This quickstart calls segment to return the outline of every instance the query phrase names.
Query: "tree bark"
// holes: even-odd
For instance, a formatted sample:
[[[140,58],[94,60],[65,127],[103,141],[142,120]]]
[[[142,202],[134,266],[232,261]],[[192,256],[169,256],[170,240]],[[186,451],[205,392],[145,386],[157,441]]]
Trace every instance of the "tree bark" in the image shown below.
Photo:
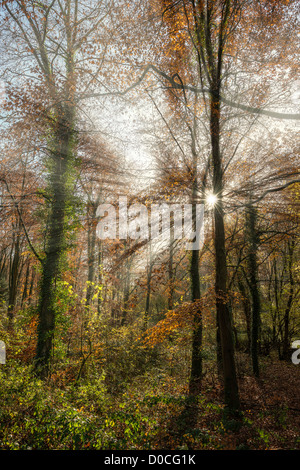
[[[8,318],[8,329],[11,330],[13,329],[14,315],[17,293],[18,276],[20,261],[20,233],[18,228],[18,232],[14,234],[14,241],[12,247],[12,257],[10,265],[9,278],[9,285],[8,304],[8,308],[7,312]]]
[[[189,383],[189,395],[194,396],[200,394],[203,370],[202,359],[202,332],[203,328],[202,323],[202,314],[200,304],[200,299],[201,293],[200,286],[199,263],[199,248],[192,249],[190,265],[191,289],[191,299],[195,304],[196,308],[193,317],[192,355],[190,376]],[[192,133],[191,131],[192,139],[193,174],[192,189],[192,195],[191,199],[192,205],[192,226],[193,232],[196,232],[197,225],[196,218],[196,206],[198,186],[197,169],[197,158],[195,140],[196,123],[194,121],[194,128]],[[199,234],[196,234],[196,240]]]
[[[258,359],[259,351],[259,337],[261,309],[258,275],[257,258],[257,248],[258,240],[256,226],[257,213],[255,207],[250,203],[247,210],[247,217],[249,249],[248,259],[249,279],[249,284],[252,301],[251,324],[251,350],[252,366],[253,372],[256,377],[259,377],[259,357]]]
[[[52,195],[52,200],[49,227],[45,257],[42,264],[43,269],[41,281],[39,311],[38,336],[36,353],[35,368],[37,375],[43,378],[49,374],[50,368],[50,360],[53,342],[54,334],[56,310],[55,300],[55,286],[60,274],[61,267],[62,255],[65,249],[65,219],[68,194],[69,159],[71,159],[73,148],[73,122],[74,116],[71,109],[68,113],[66,109],[66,119],[57,121],[57,127],[54,137],[55,149],[53,153],[53,169],[50,181],[50,187]]]
[[[152,251],[151,240],[149,240],[149,253],[147,271],[147,275],[146,294],[146,298],[144,316],[144,320],[143,329],[145,332],[148,328],[149,319],[150,307],[151,288],[152,270],[153,265],[152,260]]]
[[[284,326],[283,349],[283,357],[286,361],[290,359],[290,336],[289,329],[290,317],[290,313],[292,306],[294,295],[294,285],[295,281],[294,280],[292,267],[293,263],[293,253],[295,244],[295,240],[290,241],[292,242],[288,242],[288,262],[289,282],[290,286],[289,287],[289,293],[284,315]]]
[[[192,353],[191,368],[189,383],[189,395],[196,395],[200,393],[201,387],[203,367],[202,364],[202,318],[200,305],[198,304],[193,317]],[[199,302],[201,294],[200,289],[199,264],[199,250],[193,250],[191,256],[190,272],[191,274],[191,296],[192,302]]]
[[[242,302],[246,323],[246,327],[248,343],[247,350],[249,353],[251,349],[251,315],[250,300],[247,293],[245,285],[242,279],[240,277],[238,280],[238,287],[240,292],[242,296]]]
[[[124,284],[123,305],[121,322],[121,326],[123,326],[127,323],[128,319],[129,302],[130,296],[130,279],[131,275],[130,270],[130,266],[131,264],[130,259],[127,258],[125,264],[125,275]]]
[[[96,215],[97,207],[92,203],[88,203],[87,211],[88,219],[88,279],[86,299],[86,305],[88,308],[91,304],[94,292],[93,284],[95,280],[95,274],[96,252],[96,228],[97,220]]]
[[[218,200],[214,208],[214,236],[216,277],[215,282],[216,304],[217,320],[220,331],[220,338],[222,353],[222,363],[224,383],[224,388],[225,402],[229,409],[234,411],[240,408],[239,396],[234,353],[234,344],[231,315],[228,303],[227,292],[227,267],[225,243],[224,217],[222,196],[223,184],[223,177],[222,160],[220,150],[220,88],[218,82],[211,95],[210,112],[210,128],[212,152],[213,172],[213,193],[217,196]]]
[[[169,252],[168,273],[169,286],[168,293],[168,310],[172,310],[173,309],[174,299],[174,269],[173,265],[174,245],[174,218],[172,213],[170,216],[170,231]]]

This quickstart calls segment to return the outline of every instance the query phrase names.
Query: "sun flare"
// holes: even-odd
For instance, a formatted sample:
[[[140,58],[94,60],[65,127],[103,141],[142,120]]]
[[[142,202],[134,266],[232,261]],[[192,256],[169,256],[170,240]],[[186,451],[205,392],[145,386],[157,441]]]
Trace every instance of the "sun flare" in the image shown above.
[[[209,193],[208,195],[207,193],[205,200],[206,198],[206,202],[209,208],[213,208],[217,202],[218,200],[218,199],[217,195],[213,194],[214,193]]]

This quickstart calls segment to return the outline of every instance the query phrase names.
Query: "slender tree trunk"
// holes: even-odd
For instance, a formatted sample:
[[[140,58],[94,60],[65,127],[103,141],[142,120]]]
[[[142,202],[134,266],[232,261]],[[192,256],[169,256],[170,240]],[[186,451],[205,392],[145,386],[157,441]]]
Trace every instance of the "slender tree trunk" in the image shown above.
[[[33,292],[35,280],[35,269],[32,269],[30,285],[29,287],[28,300],[29,304],[33,303],[32,302],[33,296]]]
[[[277,263],[275,258],[274,260],[274,289],[275,307],[275,311],[273,317],[273,344],[277,346],[279,358],[280,358],[280,351],[279,332],[279,324],[280,326],[279,317],[279,285],[278,278]]]
[[[6,254],[2,252],[0,258],[0,309],[1,307],[3,302],[5,302],[7,290],[7,280],[6,282],[7,276],[7,272],[6,274],[7,269],[7,265]]]
[[[96,226],[97,222],[96,215],[97,207],[93,203],[89,203],[87,208],[88,214],[88,279],[86,299],[86,305],[88,308],[91,304],[94,292],[94,288],[93,284],[95,280],[95,274],[96,252]]]
[[[122,326],[126,324],[128,320],[128,311],[130,292],[130,260],[128,259],[126,260],[125,271],[124,290],[122,314],[121,323]]]
[[[17,289],[18,273],[20,262],[20,233],[16,233],[14,237],[14,241],[12,249],[12,258],[10,267],[9,278],[9,285],[8,308],[7,313],[8,317],[8,327],[10,330],[13,329],[14,314],[17,295]]]
[[[191,300],[196,303],[196,308],[193,317],[192,355],[190,376],[189,383],[189,395],[194,396],[199,394],[201,389],[202,375],[202,314],[200,304],[200,299],[201,295],[200,288],[199,263],[199,248],[192,249],[190,266],[191,288]],[[192,149],[193,163],[192,202],[192,223],[193,231],[196,232],[197,223],[196,222],[196,206],[198,186],[197,171],[197,159],[195,143],[195,122],[194,125],[194,131],[192,134]]]
[[[28,297],[28,285],[30,270],[30,263],[28,259],[27,264],[27,266],[25,276],[25,280],[24,285],[21,302],[21,307],[23,306],[26,301],[26,300]]]
[[[294,296],[294,280],[292,267],[293,261],[293,254],[295,242],[293,239],[291,242],[288,242],[288,262],[289,282],[290,286],[289,287],[289,294],[285,310],[284,317],[284,327],[283,350],[283,358],[286,360],[290,358],[290,336],[289,332],[290,314],[291,309]]]
[[[193,324],[192,349],[192,353],[191,368],[189,384],[189,395],[195,395],[199,394],[201,389],[202,373],[202,318],[200,305],[198,304],[194,313]],[[192,302],[199,302],[201,294],[200,289],[199,264],[199,250],[193,250],[191,256],[190,272],[191,274],[191,294]]]
[[[251,353],[253,373],[257,377],[259,377],[259,361],[258,357],[259,353],[259,337],[260,323],[261,309],[258,277],[257,256],[257,245],[258,241],[257,237],[256,222],[257,217],[256,210],[250,202],[247,212],[247,218],[249,245],[248,263],[249,269],[249,280],[250,292],[252,300],[251,329]]]
[[[231,315],[228,304],[227,291],[227,266],[225,244],[225,238],[224,219],[222,195],[223,185],[223,177],[222,160],[220,150],[220,90],[218,84],[212,91],[211,100],[210,129],[212,150],[213,172],[213,192],[219,198],[214,208],[214,222],[215,236],[214,240],[215,250],[215,257],[216,277],[215,282],[216,304],[217,320],[220,330],[220,339],[222,351],[222,363],[224,382],[224,386],[225,402],[229,409],[234,411],[240,408],[239,396],[234,353],[234,344]]]
[[[103,267],[102,250],[102,245],[101,240],[98,240],[98,285],[101,286],[102,286],[101,293],[99,293],[97,301],[97,313],[99,317],[101,313],[102,300],[103,300],[102,296],[104,288],[103,281],[102,271]]]
[[[242,296],[242,302],[246,323],[246,327],[248,343],[247,349],[250,353],[251,347],[251,315],[250,300],[248,297],[244,283],[240,277],[238,280],[238,287],[240,292]]]
[[[152,251],[151,240],[149,240],[149,252],[148,261],[147,276],[146,297],[145,307],[144,318],[144,323],[143,327],[144,331],[146,331],[148,327],[150,308],[151,287],[152,269]]]
[[[174,218],[172,214],[171,213],[170,224],[170,232],[169,253],[168,274],[169,281],[168,300],[168,310],[172,310],[173,309],[174,297],[174,269],[173,265],[174,243]]]

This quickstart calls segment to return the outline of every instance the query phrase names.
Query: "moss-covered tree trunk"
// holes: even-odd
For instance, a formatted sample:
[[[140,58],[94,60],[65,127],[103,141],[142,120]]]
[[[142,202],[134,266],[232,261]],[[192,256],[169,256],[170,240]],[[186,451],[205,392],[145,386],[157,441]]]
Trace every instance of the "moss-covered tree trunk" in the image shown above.
[[[56,128],[53,134],[54,146],[54,150],[52,154],[52,168],[49,187],[51,196],[51,203],[48,227],[45,256],[42,263],[42,273],[40,291],[38,335],[36,354],[35,369],[39,376],[43,377],[48,376],[54,335],[56,311],[56,283],[60,276],[62,256],[66,247],[65,234],[65,222],[68,200],[68,185],[70,174],[70,166],[72,161],[74,136],[73,124],[74,118],[74,110],[68,108],[65,113],[65,118],[58,120]]]

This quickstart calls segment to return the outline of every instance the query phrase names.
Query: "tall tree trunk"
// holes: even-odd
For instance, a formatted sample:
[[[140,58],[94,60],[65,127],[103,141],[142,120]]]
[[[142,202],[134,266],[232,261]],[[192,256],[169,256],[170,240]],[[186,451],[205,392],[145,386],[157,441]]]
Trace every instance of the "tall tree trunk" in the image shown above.
[[[189,383],[189,394],[192,396],[199,394],[201,389],[202,375],[202,314],[200,304],[200,298],[201,294],[200,289],[199,262],[199,250],[196,246],[195,249],[192,249],[190,265],[191,289],[191,300],[196,303],[196,308],[193,317],[192,355],[190,376]],[[196,217],[196,205],[198,188],[197,167],[197,158],[195,142],[195,136],[196,124],[194,121],[194,129],[192,133],[192,145],[193,167],[192,196],[191,200],[192,204],[192,228],[194,233],[196,233],[197,226]],[[194,241],[200,236],[197,233]]]
[[[103,281],[103,276],[102,272],[103,268],[103,259],[102,244],[100,238],[97,243],[98,247],[98,285],[102,287],[101,292],[101,294],[99,293],[97,301],[97,312],[98,316],[100,316],[103,297],[102,296],[104,288]]]
[[[7,290],[7,266],[6,253],[4,252],[3,254],[3,251],[0,255],[0,305],[5,302],[6,298]]]
[[[20,262],[20,235],[19,231],[14,234],[14,240],[12,248],[12,257],[10,265],[9,280],[8,308],[7,312],[8,318],[8,329],[11,330],[13,329],[14,314],[17,295],[18,273]]]
[[[256,222],[257,216],[256,208],[250,203],[247,210],[247,222],[249,249],[248,257],[249,275],[249,284],[252,301],[251,324],[251,350],[252,366],[253,372],[256,377],[259,377],[259,361],[258,357],[259,351],[259,336],[260,324],[261,308],[258,277],[257,254],[258,237],[257,236]]]
[[[89,203],[87,208],[88,216],[88,278],[86,300],[86,305],[88,308],[91,304],[94,292],[94,288],[93,284],[95,280],[95,274],[96,252],[96,230],[97,220],[96,215],[97,207],[93,203]]]
[[[123,300],[123,307],[122,311],[121,324],[122,326],[126,324],[128,320],[128,309],[129,305],[130,289],[130,259],[126,258],[125,269],[124,289]]]
[[[289,289],[289,294],[285,310],[284,317],[284,326],[283,349],[283,358],[286,360],[290,359],[290,336],[289,329],[290,317],[290,313],[294,296],[294,280],[292,267],[293,263],[293,254],[295,243],[294,239],[290,242],[288,242],[288,262],[289,284],[290,284]]]
[[[23,291],[21,301],[21,307],[22,307],[28,297],[28,285],[30,270],[30,262],[31,261],[27,260],[27,266],[25,274],[25,279]]]
[[[149,253],[148,260],[147,273],[146,294],[146,298],[144,316],[144,320],[143,329],[145,332],[148,328],[149,317],[150,309],[151,286],[152,270],[152,253],[151,238],[149,241]]]
[[[28,299],[29,304],[31,304],[33,299],[33,293],[35,280],[36,272],[34,268],[33,267],[31,275],[31,279],[29,288]]]
[[[40,294],[39,312],[38,335],[35,366],[36,373],[42,378],[48,375],[50,368],[50,360],[53,342],[54,334],[56,310],[55,300],[55,293],[56,281],[59,279],[61,267],[62,255],[65,249],[65,218],[67,206],[68,190],[69,165],[72,157],[73,147],[73,125],[74,117],[73,110],[65,109],[65,119],[59,119],[57,123],[57,128],[54,136],[53,169],[50,180],[50,189],[52,194],[52,200],[45,257],[42,264],[43,271],[42,272]]]
[[[240,408],[239,396],[234,353],[234,344],[232,322],[227,295],[227,266],[225,244],[225,238],[224,219],[222,195],[223,185],[223,174],[222,161],[220,149],[220,88],[218,84],[212,88],[210,108],[210,128],[212,152],[213,172],[213,192],[219,198],[214,208],[214,230],[215,260],[216,276],[215,283],[216,303],[217,321],[219,325],[222,354],[222,363],[224,382],[224,386],[225,402],[229,409],[234,411]]]
[[[191,281],[191,296],[192,302],[198,303],[193,316],[193,325],[192,348],[192,355],[190,376],[189,383],[189,394],[192,395],[200,394],[202,377],[202,320],[201,309],[199,303],[201,294],[200,289],[199,264],[199,250],[192,250],[190,267]]]
[[[174,218],[172,213],[170,216],[170,231],[169,252],[168,273],[169,282],[168,297],[168,310],[172,310],[173,309],[174,297],[174,269],[173,265],[174,245]]]
[[[56,312],[56,284],[61,274],[63,254],[66,248],[65,231],[66,214],[70,209],[70,194],[72,190],[71,186],[73,180],[71,176],[74,162],[75,127],[76,105],[75,96],[76,88],[75,57],[76,25],[71,25],[72,17],[70,0],[66,4],[64,21],[66,37],[66,44],[64,48],[66,52],[65,61],[66,68],[64,85],[58,94],[59,87],[55,87],[55,80],[52,74],[52,66],[44,43],[40,44],[40,48],[44,71],[48,86],[49,97],[53,100],[53,116],[50,132],[50,159],[51,163],[49,187],[51,195],[51,204],[49,218],[49,226],[46,243],[45,257],[42,261],[42,272],[40,289],[38,334],[35,363],[36,374],[42,378],[46,378],[50,371],[50,361],[53,344]]]
[[[246,323],[246,327],[248,343],[247,349],[250,353],[251,347],[251,315],[250,300],[247,293],[245,285],[240,276],[238,279],[238,287],[240,292],[242,296],[242,302]]]
[[[280,356],[280,345],[279,336],[278,338],[279,333],[280,321],[279,322],[280,317],[279,313],[280,309],[279,302],[279,282],[278,278],[277,263],[275,258],[273,262],[274,268],[274,293],[275,305],[275,309],[273,317],[273,344],[277,346],[279,358]]]

